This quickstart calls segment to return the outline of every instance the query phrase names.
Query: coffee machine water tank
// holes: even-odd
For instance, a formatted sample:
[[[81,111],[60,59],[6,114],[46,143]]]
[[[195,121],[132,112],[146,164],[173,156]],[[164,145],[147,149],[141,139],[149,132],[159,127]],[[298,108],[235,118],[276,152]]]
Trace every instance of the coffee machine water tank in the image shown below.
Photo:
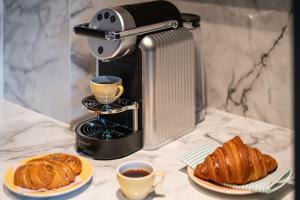
[[[196,123],[198,123],[204,120],[206,111],[205,108],[205,78],[204,74],[205,74],[203,50],[201,29],[200,24],[201,19],[200,16],[194,14],[188,13],[182,13],[183,26],[191,31],[194,37],[195,44],[196,50],[196,57],[195,72],[196,78],[195,76],[196,92]]]

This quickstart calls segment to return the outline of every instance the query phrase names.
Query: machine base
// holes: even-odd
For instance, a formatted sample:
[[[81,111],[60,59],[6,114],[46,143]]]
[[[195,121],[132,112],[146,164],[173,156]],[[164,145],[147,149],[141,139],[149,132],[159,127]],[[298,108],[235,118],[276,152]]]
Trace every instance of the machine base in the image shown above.
[[[129,155],[139,150],[143,147],[143,140],[142,135],[143,135],[141,130],[127,134],[124,136],[117,138],[110,139],[106,140],[107,139],[101,139],[94,137],[90,137],[82,133],[82,127],[88,123],[97,119],[93,118],[83,122],[77,125],[75,129],[76,135],[76,142],[75,147],[77,152],[79,153],[97,160],[110,160],[124,157]]]

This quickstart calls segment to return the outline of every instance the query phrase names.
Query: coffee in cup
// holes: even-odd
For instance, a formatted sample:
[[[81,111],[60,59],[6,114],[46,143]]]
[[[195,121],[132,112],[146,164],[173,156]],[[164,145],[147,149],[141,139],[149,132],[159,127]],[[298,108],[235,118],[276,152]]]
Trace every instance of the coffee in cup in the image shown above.
[[[122,85],[122,80],[120,77],[114,76],[98,76],[91,79],[90,84],[90,88],[98,103],[103,104],[109,104],[113,102],[119,98],[123,93],[124,89]]]
[[[163,182],[164,178],[164,173],[156,171],[151,163],[144,161],[130,161],[120,165],[117,169],[117,179],[122,192],[129,199],[133,200],[137,200],[144,199],[148,194],[152,192],[159,183]],[[156,178],[160,178],[157,180],[156,182]]]

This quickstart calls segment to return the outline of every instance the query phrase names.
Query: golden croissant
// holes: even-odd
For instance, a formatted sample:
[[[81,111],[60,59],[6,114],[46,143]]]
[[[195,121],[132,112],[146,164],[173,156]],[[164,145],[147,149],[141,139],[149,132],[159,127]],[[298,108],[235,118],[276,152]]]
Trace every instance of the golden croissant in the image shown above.
[[[275,170],[277,167],[277,163],[275,159],[268,155],[261,153],[257,148],[253,148],[243,143],[239,136],[235,136],[234,138],[224,143],[223,147],[218,147],[214,152],[206,157],[203,163],[197,165],[194,171],[195,176],[205,180],[210,180],[217,183],[242,184],[246,184],[250,182],[255,181],[264,177]]]
[[[74,181],[76,176],[80,173],[82,169],[82,165],[80,160],[76,157],[71,155],[56,153],[58,154],[52,154],[44,156],[39,158],[33,159],[27,162],[23,165],[17,168],[14,175],[14,184],[22,187],[36,190],[41,189],[47,189],[49,190],[57,188],[62,187],[69,184]]]

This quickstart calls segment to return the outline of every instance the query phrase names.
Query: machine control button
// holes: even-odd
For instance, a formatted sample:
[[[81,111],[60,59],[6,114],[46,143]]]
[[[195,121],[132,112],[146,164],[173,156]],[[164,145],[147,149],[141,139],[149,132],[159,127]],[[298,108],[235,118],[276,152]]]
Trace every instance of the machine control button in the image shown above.
[[[98,21],[101,21],[103,17],[102,18],[102,14],[99,14],[97,17]]]
[[[105,12],[104,14],[104,18],[107,19],[108,19],[110,15],[109,12]]]
[[[116,19],[115,15],[112,15],[110,18],[110,20],[113,24],[116,20]]]
[[[101,45],[98,49],[98,53],[101,54],[103,53],[103,47]]]

